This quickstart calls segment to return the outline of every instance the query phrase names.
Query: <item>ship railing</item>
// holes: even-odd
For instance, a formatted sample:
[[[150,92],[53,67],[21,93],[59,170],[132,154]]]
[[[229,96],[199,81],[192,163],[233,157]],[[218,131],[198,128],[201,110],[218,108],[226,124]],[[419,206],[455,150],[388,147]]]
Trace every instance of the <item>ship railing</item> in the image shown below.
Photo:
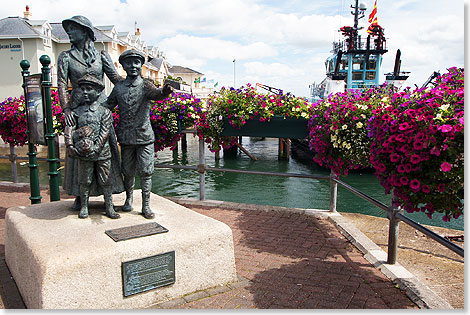
[[[341,181],[332,171],[329,176],[292,173],[269,172],[261,171],[211,167],[207,166],[205,162],[205,145],[204,140],[200,139],[198,151],[199,161],[199,165],[185,165],[155,164],[155,168],[160,168],[179,169],[197,171],[199,174],[199,200],[205,200],[205,172],[224,172],[254,175],[303,178],[330,181],[330,197],[329,212],[337,212],[337,207],[338,185],[386,212],[389,223],[388,252],[387,264],[395,264],[397,260],[398,239],[399,223],[403,222],[424,234],[464,258],[464,249],[441,236],[417,222],[407,217],[403,213],[403,209],[399,206],[394,206],[395,195],[392,195],[392,201],[391,205],[387,205],[346,183]],[[16,166],[13,175],[13,164],[18,160],[28,160],[28,158],[16,156],[13,151],[9,156],[0,156],[0,158],[6,158],[12,160],[12,175],[16,183]],[[195,133],[194,129],[186,129],[182,131],[185,134]],[[46,160],[46,158],[38,158],[38,160]],[[61,163],[64,160],[60,159]]]
[[[332,52],[334,53],[338,53],[340,49],[341,51],[346,52],[350,50],[350,46],[349,46],[347,41],[344,40],[342,41],[333,42],[333,47]],[[381,47],[377,47],[377,46],[373,38],[371,38],[369,46],[369,50],[386,50],[387,48],[386,41],[381,42]],[[351,49],[356,50],[366,50],[367,48],[367,40],[362,38],[359,40],[357,40],[355,49],[354,47]]]
[[[393,195],[391,205],[386,205],[372,197],[342,181],[331,171],[330,176],[293,173],[267,172],[263,171],[247,170],[213,167],[207,166],[205,162],[205,143],[203,139],[200,139],[198,152],[199,158],[199,165],[182,165],[160,164],[155,164],[155,168],[162,168],[179,169],[197,171],[199,174],[199,200],[205,200],[205,172],[222,172],[243,174],[267,176],[290,177],[330,181],[330,199],[329,212],[337,212],[337,194],[338,185],[342,187],[375,206],[386,211],[389,222],[388,254],[387,261],[388,264],[395,264],[397,259],[399,223],[403,222],[426,235],[464,258],[464,249],[453,243],[436,233],[417,222],[407,217],[403,213],[403,209],[399,206],[395,206],[393,201],[395,198]],[[195,131],[187,128],[183,133],[194,133]]]

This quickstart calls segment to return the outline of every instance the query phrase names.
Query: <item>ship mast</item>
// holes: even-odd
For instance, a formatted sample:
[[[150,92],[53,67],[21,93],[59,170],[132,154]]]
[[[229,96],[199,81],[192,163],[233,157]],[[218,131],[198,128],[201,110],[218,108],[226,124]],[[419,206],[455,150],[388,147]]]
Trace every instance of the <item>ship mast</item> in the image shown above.
[[[361,29],[363,29],[363,27],[358,28],[359,19],[364,18],[365,14],[366,7],[363,3],[359,4],[359,0],[355,0],[355,6],[351,5],[351,8],[355,10],[350,12],[354,17],[354,31],[355,29],[354,36],[354,46],[357,50],[359,47],[358,33],[357,31]]]

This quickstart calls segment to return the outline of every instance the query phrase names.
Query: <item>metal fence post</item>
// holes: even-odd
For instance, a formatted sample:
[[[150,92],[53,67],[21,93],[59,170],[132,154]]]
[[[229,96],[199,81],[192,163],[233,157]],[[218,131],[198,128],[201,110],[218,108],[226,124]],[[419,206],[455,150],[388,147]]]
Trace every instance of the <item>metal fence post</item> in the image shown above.
[[[41,203],[42,196],[40,194],[39,178],[38,169],[37,154],[36,149],[30,138],[29,123],[28,124],[27,132],[28,144],[28,150],[29,162],[28,166],[30,171],[30,189],[31,195],[29,199],[31,200],[31,204],[36,204]],[[30,74],[29,70],[30,64],[28,60],[22,60],[20,63],[20,67],[22,68],[23,86],[25,97],[26,101],[27,94],[25,88],[25,78]],[[28,115],[26,115],[27,123],[28,121]],[[24,105],[27,106],[27,104]]]
[[[331,170],[330,175],[330,212],[336,212],[337,210],[337,187],[338,185],[334,179],[336,176],[333,170]]]
[[[50,201],[56,201],[60,200],[59,179],[59,174],[57,167],[58,160],[56,156],[55,147],[55,135],[53,127],[52,116],[51,83],[49,66],[51,62],[50,56],[45,55],[40,56],[40,62],[42,65],[42,78],[43,96],[45,104],[46,116],[46,128],[47,132],[45,136],[46,138],[48,150],[49,176],[50,196]]]
[[[199,163],[198,167],[200,186],[200,200],[204,200],[205,198],[205,171],[206,167],[205,162],[205,147],[204,140],[200,138],[199,143]]]
[[[388,210],[387,215],[389,222],[389,226],[388,249],[388,253],[387,264],[395,264],[397,261],[398,237],[399,237],[399,225],[400,221],[396,215],[402,211],[401,207],[395,205],[397,199],[395,195],[392,190],[392,202]]]

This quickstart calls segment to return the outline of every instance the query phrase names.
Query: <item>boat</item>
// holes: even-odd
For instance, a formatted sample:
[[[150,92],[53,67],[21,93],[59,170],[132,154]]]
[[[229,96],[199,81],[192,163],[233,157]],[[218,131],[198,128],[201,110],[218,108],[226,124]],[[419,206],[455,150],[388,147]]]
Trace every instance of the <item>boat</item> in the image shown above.
[[[376,1],[369,18],[370,25],[366,32],[362,31],[365,27],[359,27],[359,20],[365,17],[366,5],[355,0],[355,4],[351,6],[354,26],[342,26],[339,30],[342,35],[343,39],[333,42],[331,54],[325,61],[326,77],[318,84],[310,84],[310,92],[309,101],[314,103],[326,98],[331,94],[353,90],[362,90],[380,85],[380,73],[384,54],[388,52],[384,28],[378,24],[376,14],[377,10]],[[399,48],[396,53],[393,72],[385,74],[387,84],[392,84],[397,87],[401,87],[409,76],[409,72],[401,71],[401,53]],[[292,139],[292,156],[304,161],[313,160],[314,152],[310,151],[307,139]]]
[[[376,15],[376,4],[369,18],[369,22],[372,22],[367,30],[367,35],[365,36],[359,32],[364,27],[359,27],[359,20],[365,17],[366,5],[355,0],[355,5],[351,5],[352,10],[351,13],[354,17],[354,26],[342,26],[339,31],[341,32],[344,38],[333,43],[332,54],[325,60],[326,76],[318,85],[314,83],[310,86],[310,101],[313,103],[325,98],[330,94],[352,89],[363,89],[378,86],[383,55],[388,52],[384,29],[377,22]],[[404,72],[400,71],[401,61],[401,52],[397,49],[394,71],[386,74],[386,79],[387,83],[400,87],[409,76],[409,72]]]

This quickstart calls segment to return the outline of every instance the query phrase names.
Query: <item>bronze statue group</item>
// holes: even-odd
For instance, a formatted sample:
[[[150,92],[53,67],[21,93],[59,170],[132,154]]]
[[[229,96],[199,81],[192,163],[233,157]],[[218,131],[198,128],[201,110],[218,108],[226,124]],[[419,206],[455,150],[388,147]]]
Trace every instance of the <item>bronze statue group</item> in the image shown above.
[[[76,196],[72,209],[79,211],[78,218],[88,218],[88,196],[104,196],[106,215],[114,220],[120,217],[113,205],[112,194],[126,192],[126,199],[121,211],[127,212],[132,210],[135,175],[139,174],[142,191],[142,215],[149,220],[155,217],[150,207],[150,197],[154,167],[154,135],[150,120],[150,101],[164,99],[173,91],[168,84],[159,89],[149,80],[142,78],[140,74],[142,66],[145,62],[145,55],[136,50],[127,50],[120,55],[119,61],[127,75],[125,79],[119,75],[108,53],[104,51],[98,52],[94,45],[95,38],[91,22],[84,16],[75,16],[61,22],[72,44],[71,49],[60,54],[58,60],[58,84],[59,100],[65,116],[66,127],[64,134],[67,150],[63,188],[68,194]],[[108,98],[104,92],[104,73],[115,86]],[[119,122],[115,131],[111,111],[115,106],[119,106]],[[117,142],[119,142],[121,149],[119,154]],[[72,89],[68,91],[69,81]]]

